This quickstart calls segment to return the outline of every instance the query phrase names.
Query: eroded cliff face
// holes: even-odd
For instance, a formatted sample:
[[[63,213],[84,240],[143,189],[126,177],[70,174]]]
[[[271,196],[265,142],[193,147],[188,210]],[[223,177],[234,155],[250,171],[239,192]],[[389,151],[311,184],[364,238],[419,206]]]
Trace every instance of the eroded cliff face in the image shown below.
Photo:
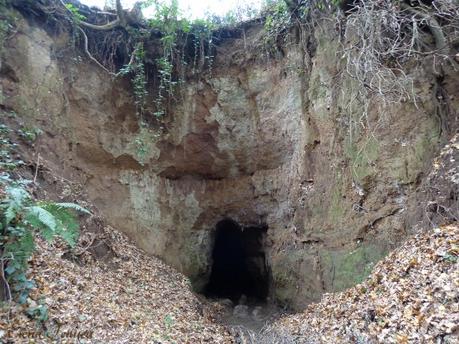
[[[370,110],[370,118],[377,126],[354,128],[350,137],[349,120],[361,116],[362,109],[355,102],[356,87],[351,78],[343,72],[338,35],[331,24],[322,23],[309,39],[316,47],[312,53],[304,45],[292,42],[283,48],[283,57],[267,59],[251,47],[260,40],[261,28],[255,25],[248,28],[244,38],[229,39],[219,47],[211,75],[197,77],[188,81],[171,115],[165,120],[163,133],[154,126],[147,128],[138,126],[129,80],[113,79],[94,64],[70,52],[67,35],[52,36],[42,27],[21,18],[16,34],[6,42],[0,75],[2,91],[1,106],[16,113],[26,125],[39,127],[44,131],[28,154],[39,154],[49,173],[82,183],[91,199],[110,224],[126,233],[145,251],[162,259],[190,277],[197,290],[202,290],[210,274],[215,227],[220,220],[229,218],[246,227],[263,226],[268,227],[263,244],[271,276],[270,292],[276,300],[298,308],[319,298],[322,293],[346,288],[360,281],[386,252],[399,244],[407,232],[406,222],[415,223],[417,219],[408,218],[406,209],[440,144],[441,132],[432,97],[434,80],[429,69],[412,69],[418,100],[416,106],[409,102],[389,105],[384,119],[376,108]],[[457,107],[458,78],[451,75],[442,82],[451,98],[452,108]],[[38,179],[45,183],[46,174],[40,172]]]

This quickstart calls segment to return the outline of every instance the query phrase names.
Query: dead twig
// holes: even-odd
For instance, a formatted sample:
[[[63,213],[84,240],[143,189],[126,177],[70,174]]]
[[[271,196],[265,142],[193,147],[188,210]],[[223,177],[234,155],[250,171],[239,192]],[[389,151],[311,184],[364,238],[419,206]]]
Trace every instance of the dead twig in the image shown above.
[[[11,290],[8,282],[5,275],[4,267],[5,263],[5,259],[4,258],[0,258],[0,283],[2,283],[2,288],[0,288],[4,291],[4,295],[1,295],[3,300],[6,300],[7,302],[11,302],[12,298]]]
[[[36,165],[35,170],[35,172],[33,180],[33,184],[36,184],[36,182],[39,170],[40,164],[40,160],[41,158],[40,153],[38,153]]]

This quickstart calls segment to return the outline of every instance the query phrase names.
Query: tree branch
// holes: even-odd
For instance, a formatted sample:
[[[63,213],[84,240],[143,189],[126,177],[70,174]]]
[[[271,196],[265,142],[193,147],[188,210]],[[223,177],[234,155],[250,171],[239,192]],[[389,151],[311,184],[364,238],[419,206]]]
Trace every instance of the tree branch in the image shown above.
[[[116,0],[116,8],[119,22],[124,28],[126,25],[127,24],[125,15],[121,4],[121,0]]]
[[[104,25],[97,25],[93,24],[83,21],[77,21],[80,25],[91,29],[96,30],[106,31],[111,30],[119,26],[126,26],[126,23],[123,9],[121,4],[121,0],[116,0],[117,14],[117,19],[108,23]],[[73,12],[69,9],[67,7],[63,0],[59,0],[60,2],[69,13],[73,16]]]
[[[100,11],[96,9],[96,14],[103,15],[112,16],[117,17],[117,13],[102,11]]]
[[[119,18],[117,19],[104,25],[97,25],[89,23],[83,21],[79,21],[79,23],[80,25],[91,29],[96,30],[106,31],[111,30],[119,26],[121,26],[121,22]]]

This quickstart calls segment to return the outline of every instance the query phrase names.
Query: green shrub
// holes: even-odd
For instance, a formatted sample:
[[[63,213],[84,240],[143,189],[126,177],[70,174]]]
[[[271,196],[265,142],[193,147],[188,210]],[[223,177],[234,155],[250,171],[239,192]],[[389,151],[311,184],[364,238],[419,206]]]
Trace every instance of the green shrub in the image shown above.
[[[27,181],[15,182],[3,175],[0,182],[4,187],[3,196],[0,202],[0,261],[5,272],[6,282],[11,288],[7,299],[17,295],[19,303],[24,303],[28,296],[29,292],[34,286],[34,282],[26,277],[29,261],[35,249],[34,237],[36,233],[51,243],[58,236],[71,246],[76,244],[79,232],[79,225],[74,213],[76,211],[89,214],[87,210],[76,204],[70,203],[35,202],[27,190]]]

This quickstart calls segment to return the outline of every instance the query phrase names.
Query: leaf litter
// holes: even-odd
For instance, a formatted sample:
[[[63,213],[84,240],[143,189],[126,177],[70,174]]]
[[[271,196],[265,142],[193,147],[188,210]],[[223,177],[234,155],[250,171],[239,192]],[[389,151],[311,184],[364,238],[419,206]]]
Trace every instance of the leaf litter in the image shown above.
[[[83,343],[231,343],[232,339],[228,331],[215,320],[215,305],[202,301],[192,292],[189,280],[184,276],[154,257],[149,256],[129,242],[126,236],[106,225],[101,234],[83,233],[80,243],[85,241],[84,235],[99,235],[98,243],[109,243],[112,257],[108,260],[96,260],[89,250],[79,249],[83,252],[70,253],[63,243],[49,244],[37,238],[37,250],[32,259],[29,273],[35,280],[36,286],[25,305],[13,303],[11,307],[3,309],[0,320],[0,343],[72,343],[76,342]],[[46,305],[48,309],[48,321],[38,322],[27,315],[27,310],[38,305]]]
[[[154,257],[149,257],[129,242],[126,236],[106,226],[103,232],[105,242],[109,242],[114,256],[109,263],[95,260],[88,251],[83,252],[80,264],[64,258],[67,252],[63,244],[53,246],[38,240],[39,249],[33,258],[31,272],[35,277],[37,287],[25,307],[42,302],[49,307],[49,319],[44,327],[26,316],[22,306],[14,306],[7,316],[3,315],[1,319],[3,342],[30,343],[54,342],[45,336],[46,330],[51,337],[58,327],[63,342],[74,342],[76,333],[90,334],[90,338],[80,338],[80,343],[232,343],[234,339],[225,327],[216,322],[218,306],[200,300],[192,293],[187,279]],[[321,302],[309,305],[304,312],[284,317],[267,327],[262,333],[239,338],[239,342],[258,343],[459,343],[459,226],[455,224],[416,234],[376,265],[370,277],[364,282],[341,293],[324,294]],[[37,330],[41,331],[39,336],[30,336]]]
[[[309,305],[304,312],[282,318],[266,329],[263,335],[273,332],[284,333],[284,339],[276,342],[311,343],[450,343],[459,343],[459,226],[456,224],[444,226],[414,235],[375,266],[372,273],[366,281],[343,292],[323,295],[321,302]]]

